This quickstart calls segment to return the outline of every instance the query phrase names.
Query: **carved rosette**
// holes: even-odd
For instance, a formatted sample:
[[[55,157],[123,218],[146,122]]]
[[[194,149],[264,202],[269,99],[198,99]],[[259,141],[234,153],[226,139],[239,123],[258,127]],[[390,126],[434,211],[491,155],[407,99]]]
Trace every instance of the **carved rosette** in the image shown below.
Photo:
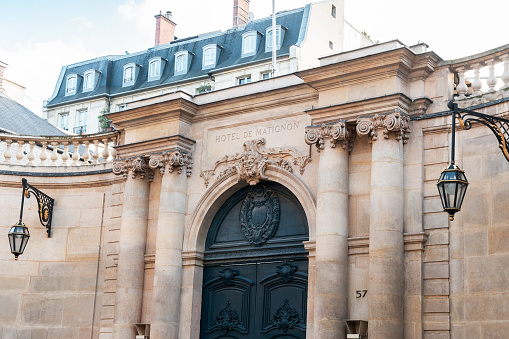
[[[132,178],[135,179],[138,177],[142,179],[148,178],[149,180],[153,180],[153,171],[149,167],[147,163],[147,158],[143,156],[139,155],[138,156],[121,161],[116,161],[113,166],[113,173],[117,175],[122,175],[125,181],[126,179],[127,181],[129,173],[131,173]]]
[[[357,126],[356,128],[358,135],[362,136],[366,135],[370,138],[370,142],[378,140],[379,136],[378,133],[381,129],[384,139],[388,139],[391,133],[395,135],[396,140],[402,140],[405,144],[409,138],[410,129],[409,124],[410,118],[398,111],[394,112],[386,115],[374,115],[373,117],[365,118],[359,118],[357,121]]]
[[[186,175],[190,177],[192,173],[192,167],[193,163],[191,154],[178,150],[169,152],[165,152],[159,156],[152,156],[149,162],[149,167],[155,170],[158,169],[161,175],[164,175],[166,167],[168,168],[168,172],[172,174],[175,169],[180,175],[185,167],[186,171]]]
[[[336,143],[340,142],[342,147],[342,148],[346,149],[348,146],[348,150],[351,151],[353,147],[353,141],[354,135],[347,126],[345,121],[341,120],[341,121],[333,123],[324,124],[317,126],[311,126],[306,128],[305,140],[307,144],[316,146],[319,153],[325,146],[326,139],[330,139],[330,147],[335,149]]]
[[[299,166],[302,175],[305,167],[312,159],[308,156],[297,156],[296,150],[289,148],[265,148],[265,138],[243,142],[244,151],[230,156],[226,155],[220,160],[216,162],[213,169],[202,171],[200,175],[205,181],[205,186],[208,187],[211,177],[215,175],[215,171],[220,167],[225,167],[219,174],[216,180],[219,180],[226,176],[237,174],[238,181],[245,180],[251,185],[255,185],[262,179],[268,179],[265,172],[269,165],[281,168],[292,173],[293,171],[292,163]]]

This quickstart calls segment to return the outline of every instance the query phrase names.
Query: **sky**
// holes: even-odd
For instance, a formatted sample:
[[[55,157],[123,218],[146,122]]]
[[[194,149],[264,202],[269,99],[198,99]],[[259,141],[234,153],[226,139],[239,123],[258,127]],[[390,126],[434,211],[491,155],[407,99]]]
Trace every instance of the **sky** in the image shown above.
[[[62,66],[106,55],[120,55],[145,50],[154,46],[155,19],[154,15],[162,11],[173,11],[173,21],[177,23],[175,35],[182,38],[202,33],[232,28],[233,0],[89,0],[85,1],[69,0],[0,0],[0,60],[8,64],[5,73],[5,77],[26,87],[25,106],[37,114],[42,115],[42,101],[48,99],[52,94]],[[507,32],[507,14],[509,10],[509,1],[505,0],[429,0],[425,1],[405,0],[345,0],[345,19],[360,31],[365,31],[372,39],[382,42],[398,38],[403,44],[412,45],[420,41],[428,44],[432,50],[445,60],[463,57],[489,50],[509,43]],[[270,16],[272,9],[272,0],[250,0],[250,10],[256,19]],[[276,0],[276,12],[302,7],[312,0]]]

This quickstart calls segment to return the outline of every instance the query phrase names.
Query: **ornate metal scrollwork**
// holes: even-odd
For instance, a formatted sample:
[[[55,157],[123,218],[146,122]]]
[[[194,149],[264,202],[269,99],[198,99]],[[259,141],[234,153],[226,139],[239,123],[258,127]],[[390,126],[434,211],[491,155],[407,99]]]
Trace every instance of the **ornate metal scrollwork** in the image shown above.
[[[285,283],[291,281],[293,278],[293,274],[298,270],[297,266],[286,263],[283,264],[279,266],[277,266],[276,271],[280,276],[280,277]]]
[[[52,215],[54,203],[54,199],[40,191],[36,188],[29,184],[25,178],[23,178],[22,182],[24,193],[24,195],[27,199],[31,197],[31,193],[35,195],[38,205],[38,212],[40,221],[43,226],[47,228],[48,238],[51,233],[51,227]]]
[[[234,278],[239,274],[239,271],[234,269],[227,268],[219,272],[219,275],[227,287],[228,286],[232,286],[234,282]]]
[[[300,322],[300,318],[298,312],[294,307],[290,305],[289,301],[286,297],[283,304],[275,313],[269,323],[275,325],[278,329],[282,329],[284,333],[285,333],[294,326]]]
[[[490,129],[496,137],[499,143],[499,147],[507,161],[509,161],[509,146],[508,142],[509,138],[509,120],[503,118],[491,116],[469,110],[457,108],[459,112],[465,113],[463,116],[456,112],[456,117],[458,120],[460,125],[463,129],[468,130],[472,127],[472,123],[476,122],[482,124]]]
[[[258,185],[251,190],[242,201],[240,215],[240,226],[247,241],[258,247],[274,236],[278,227],[280,214],[279,200],[275,192],[262,185]]]
[[[212,324],[213,328],[221,330],[227,333],[232,330],[236,328],[240,323],[239,316],[236,310],[231,306],[230,301],[227,301],[226,305],[218,314]]]

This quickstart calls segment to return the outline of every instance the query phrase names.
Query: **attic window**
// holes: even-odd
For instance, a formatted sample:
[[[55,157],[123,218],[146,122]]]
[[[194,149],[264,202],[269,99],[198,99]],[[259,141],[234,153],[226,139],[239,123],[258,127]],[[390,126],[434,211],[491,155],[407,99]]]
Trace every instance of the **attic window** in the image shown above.
[[[154,57],[150,59],[149,58],[148,77],[148,81],[160,80],[161,79],[161,75],[165,65],[166,61],[166,60],[160,57]]]
[[[94,88],[95,83],[96,71],[94,70],[89,70],[85,72],[83,78],[83,92],[92,91]]]
[[[184,50],[185,51],[180,51],[175,54],[175,62],[174,75],[182,75],[187,73],[189,68],[190,63],[190,59],[189,52]]]
[[[281,48],[282,42],[284,38],[284,35],[286,28],[280,25],[276,25],[276,50],[278,50]],[[265,52],[273,51],[272,50],[272,45],[273,41],[272,32],[272,26],[270,26],[266,28],[266,43]]]
[[[134,85],[137,74],[139,66],[138,66],[134,63],[128,63],[123,66],[123,87],[128,86]]]
[[[76,94],[77,84],[78,78],[76,74],[72,74],[67,77],[66,84],[66,88],[65,95],[72,95]]]
[[[255,54],[256,54],[256,50],[258,33],[257,31],[249,31],[242,34],[242,57],[251,56]]]

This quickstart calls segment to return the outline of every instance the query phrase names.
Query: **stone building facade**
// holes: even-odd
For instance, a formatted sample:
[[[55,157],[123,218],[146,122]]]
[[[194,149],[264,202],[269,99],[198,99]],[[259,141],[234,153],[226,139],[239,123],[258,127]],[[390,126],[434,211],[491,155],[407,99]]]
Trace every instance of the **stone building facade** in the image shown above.
[[[509,167],[489,129],[477,126],[457,133],[457,161],[470,182],[463,208],[452,222],[442,210],[435,182],[449,161],[451,121],[446,105],[449,99],[488,115],[505,116],[509,113],[509,45],[464,59],[446,61],[421,46],[408,47],[393,41],[320,59],[321,66],[264,81],[195,96],[177,92],[132,102],[126,110],[109,114],[118,132],[60,141],[63,145],[83,143],[87,150],[82,160],[56,151],[42,163],[51,165],[53,155],[67,166],[25,166],[11,154],[0,154],[0,199],[5,212],[4,234],[18,218],[21,176],[56,200],[51,239],[37,221],[37,202],[28,198],[24,220],[32,234],[25,253],[15,262],[6,243],[0,252],[0,321],[3,338],[52,337],[135,338],[138,330],[153,338],[346,338],[346,320],[367,321],[369,338],[504,338],[509,326],[509,294],[507,202],[509,198]],[[482,86],[465,81],[465,72],[487,65],[496,81],[490,64],[502,62],[507,67],[494,91],[482,92]],[[115,153],[88,154],[95,145],[115,142]],[[29,143],[31,139],[0,135],[1,143]],[[58,144],[57,139],[36,140]]]

